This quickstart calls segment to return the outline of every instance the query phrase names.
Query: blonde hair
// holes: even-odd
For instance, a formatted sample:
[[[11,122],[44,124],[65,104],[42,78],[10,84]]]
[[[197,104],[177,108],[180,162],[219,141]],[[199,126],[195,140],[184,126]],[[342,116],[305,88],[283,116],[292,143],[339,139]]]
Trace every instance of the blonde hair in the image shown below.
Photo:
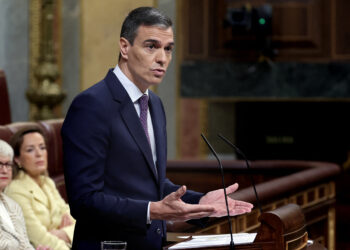
[[[1,156],[5,156],[10,158],[12,160],[14,156],[14,152],[12,147],[5,141],[0,139],[0,154]]]

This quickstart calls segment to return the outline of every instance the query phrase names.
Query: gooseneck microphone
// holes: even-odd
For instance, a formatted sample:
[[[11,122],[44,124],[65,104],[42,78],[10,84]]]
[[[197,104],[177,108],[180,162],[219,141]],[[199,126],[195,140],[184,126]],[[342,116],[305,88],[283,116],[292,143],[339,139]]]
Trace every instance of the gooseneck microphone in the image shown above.
[[[250,170],[250,165],[244,153],[236,146],[232,143],[226,138],[220,134],[218,134],[218,138],[219,137],[234,149],[237,153],[243,157],[246,163],[247,169]],[[249,170],[249,175],[252,183],[256,198],[258,207],[261,214],[262,214],[262,210],[258,196],[256,189],[255,183],[252,175]]]
[[[227,217],[229,226],[229,230],[231,239],[230,246],[230,250],[234,250],[234,244],[232,230],[232,224],[230,219],[229,208],[228,203],[226,190],[224,178],[224,173],[222,164],[220,160],[215,151],[207,139],[202,133],[201,135],[202,137],[217,160],[219,164],[221,172],[222,182],[224,193],[225,200],[227,212]]]

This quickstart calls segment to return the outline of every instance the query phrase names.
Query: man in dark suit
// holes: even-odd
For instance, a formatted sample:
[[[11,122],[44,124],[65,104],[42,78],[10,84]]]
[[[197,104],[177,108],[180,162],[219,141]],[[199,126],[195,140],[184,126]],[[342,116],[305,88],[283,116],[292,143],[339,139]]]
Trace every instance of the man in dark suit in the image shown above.
[[[207,217],[218,217],[226,214],[223,189],[204,194],[186,190],[185,186],[177,186],[166,178],[166,118],[161,100],[147,88],[160,83],[171,60],[174,41],[171,20],[156,9],[148,7],[141,7],[130,12],[123,24],[121,33],[119,62],[115,69],[111,69],[103,80],[78,95],[73,101],[63,124],[62,131],[66,185],[71,211],[76,220],[73,249],[100,249],[100,242],[104,240],[118,240],[127,241],[128,249],[161,249],[166,235],[165,220],[185,221]],[[230,213],[234,215],[251,211],[252,205],[246,202],[229,199]],[[227,188],[228,193],[234,192],[239,186],[235,184]],[[201,219],[193,221],[201,224]]]

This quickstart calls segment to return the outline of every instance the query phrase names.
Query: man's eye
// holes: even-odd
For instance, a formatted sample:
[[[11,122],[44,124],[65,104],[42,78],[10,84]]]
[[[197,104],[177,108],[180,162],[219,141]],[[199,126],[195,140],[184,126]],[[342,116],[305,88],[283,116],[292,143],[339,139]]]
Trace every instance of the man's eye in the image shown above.
[[[153,44],[152,45],[148,45],[149,50],[150,49],[154,49],[155,47]]]
[[[173,47],[166,47],[165,50],[170,53],[173,51]]]

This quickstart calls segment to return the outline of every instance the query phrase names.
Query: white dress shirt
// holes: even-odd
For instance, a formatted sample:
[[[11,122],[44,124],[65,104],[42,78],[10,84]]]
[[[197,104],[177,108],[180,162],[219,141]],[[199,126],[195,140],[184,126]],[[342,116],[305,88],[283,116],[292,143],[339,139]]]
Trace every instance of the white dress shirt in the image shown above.
[[[140,116],[140,106],[138,101],[140,97],[144,94],[148,95],[148,88],[144,93],[131,81],[127,77],[121,70],[118,65],[117,65],[113,71],[127,92],[129,96],[134,104],[138,116]],[[154,166],[157,173],[156,162],[157,158],[156,154],[156,150],[154,132],[150,111],[148,108],[147,115],[147,126],[151,147]],[[150,202],[148,203],[147,216],[147,224],[151,224],[150,217]]]

